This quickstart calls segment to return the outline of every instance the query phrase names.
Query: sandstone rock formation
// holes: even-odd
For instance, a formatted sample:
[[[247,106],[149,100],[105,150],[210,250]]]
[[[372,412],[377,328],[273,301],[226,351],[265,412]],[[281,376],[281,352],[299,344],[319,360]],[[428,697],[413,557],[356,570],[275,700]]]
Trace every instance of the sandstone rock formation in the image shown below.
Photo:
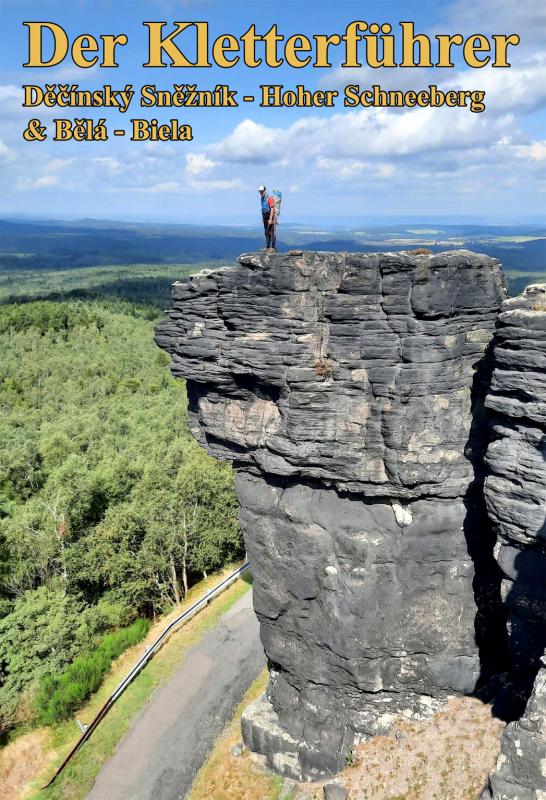
[[[486,788],[481,796],[481,800],[543,800],[546,796],[546,654],[542,661],[542,666],[537,675],[533,691],[521,719],[511,723],[507,726],[502,738],[502,747],[495,771],[491,774]]]
[[[187,378],[192,432],[210,453],[234,463],[241,524],[254,573],[254,600],[272,676],[267,694],[247,710],[242,721],[245,742],[282,774],[299,779],[329,775],[341,767],[354,741],[387,729],[397,713],[424,714],[448,694],[472,692],[489,675],[485,655],[501,649],[487,640],[503,622],[498,603],[500,581],[482,501],[483,397],[491,369],[487,350],[505,292],[499,262],[464,250],[432,255],[295,252],[287,254],[246,254],[236,267],[203,272],[173,286],[173,307],[157,330],[157,343],[171,354],[173,375]]]
[[[546,284],[527,287],[523,296],[505,301],[499,318],[494,350],[494,367],[491,386],[484,405],[490,410],[493,436],[487,451],[486,463],[488,472],[484,489],[487,506],[497,538],[495,555],[503,574],[502,594],[508,613],[508,639],[511,665],[508,684],[497,700],[500,709],[516,720],[526,709],[523,717],[506,728],[497,770],[492,775],[484,797],[499,800],[538,800],[546,797],[546,671],[541,661],[546,645]],[[536,675],[535,688],[525,708]]]

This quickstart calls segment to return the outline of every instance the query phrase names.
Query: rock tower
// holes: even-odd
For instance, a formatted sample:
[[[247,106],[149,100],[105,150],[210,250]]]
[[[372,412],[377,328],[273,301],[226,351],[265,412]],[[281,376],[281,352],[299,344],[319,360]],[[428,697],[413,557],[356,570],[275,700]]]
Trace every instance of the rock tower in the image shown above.
[[[505,622],[500,604],[501,573],[492,553],[494,541],[483,503],[483,457],[486,440],[484,399],[492,369],[490,345],[505,292],[500,264],[492,258],[462,250],[437,254],[300,252],[242,255],[237,266],[199,273],[173,287],[173,306],[157,329],[157,343],[171,354],[173,375],[187,379],[191,430],[211,455],[234,462],[240,520],[254,575],[254,603],[271,672],[267,693],[244,712],[244,740],[280,773],[301,780],[332,774],[342,766],[355,740],[387,730],[397,714],[424,715],[448,694],[475,692],[494,672]]]

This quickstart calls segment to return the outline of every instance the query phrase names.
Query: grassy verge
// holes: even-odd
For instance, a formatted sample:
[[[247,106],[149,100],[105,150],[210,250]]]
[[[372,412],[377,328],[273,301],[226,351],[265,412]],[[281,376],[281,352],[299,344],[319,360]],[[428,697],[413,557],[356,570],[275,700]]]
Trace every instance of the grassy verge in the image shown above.
[[[33,800],[79,800],[87,795],[101,767],[112,755],[116,746],[128,729],[134,717],[143,707],[154,690],[169,680],[189,650],[201,640],[207,631],[213,628],[224,613],[249,590],[250,584],[239,579],[218,598],[173,635],[121,697],[89,741],[75,757],[54,785],[47,790],[40,789],[61,762],[78,738],[79,732],[73,719],[47,729],[49,753],[44,754],[45,768],[40,771],[22,796],[29,797]],[[78,713],[78,718],[85,723],[90,721],[142,652],[144,644],[150,643],[171,620],[181,612],[177,608],[172,614],[156,623],[145,640],[140,645],[125,652],[114,664],[100,689]],[[184,605],[191,604],[231,571],[231,567],[222,573],[211,576],[190,591]]]
[[[240,756],[231,755],[231,747],[241,741],[240,717],[244,708],[264,691],[268,681],[268,673],[265,669],[249,689],[236,711],[232,721],[222,733],[208,759],[199,772],[187,800],[280,800],[286,796],[283,792],[283,779],[265,770],[254,760],[248,751],[244,750]]]
[[[95,649],[79,656],[59,674],[45,676],[36,699],[39,724],[50,725],[62,720],[70,718],[100,686],[114,659],[118,658],[124,651],[140,642],[149,631],[150,623],[148,619],[140,618],[131,625],[106,635]]]

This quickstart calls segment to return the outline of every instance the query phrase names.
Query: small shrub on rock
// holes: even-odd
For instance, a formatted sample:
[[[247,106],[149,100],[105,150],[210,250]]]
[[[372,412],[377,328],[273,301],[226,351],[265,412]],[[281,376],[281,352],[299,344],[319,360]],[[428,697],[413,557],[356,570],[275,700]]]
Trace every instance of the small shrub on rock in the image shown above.
[[[314,366],[315,371],[318,376],[322,378],[327,378],[331,376],[333,366],[331,361],[323,357],[317,359]]]

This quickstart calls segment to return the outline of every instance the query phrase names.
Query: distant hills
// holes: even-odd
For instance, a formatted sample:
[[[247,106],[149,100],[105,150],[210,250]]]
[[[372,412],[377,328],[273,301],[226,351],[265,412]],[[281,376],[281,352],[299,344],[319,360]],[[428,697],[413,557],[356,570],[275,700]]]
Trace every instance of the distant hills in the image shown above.
[[[0,269],[4,274],[13,272],[70,270],[86,267],[108,267],[133,265],[208,264],[231,261],[241,253],[260,249],[264,244],[258,213],[255,226],[213,226],[165,223],[138,223],[87,219],[76,221],[44,221],[0,220]],[[546,225],[438,225],[433,223],[360,226],[356,229],[337,225],[330,228],[283,223],[279,230],[279,250],[297,247],[316,250],[391,251],[427,247],[434,252],[465,247],[499,258],[509,274],[514,290],[518,291],[538,274],[546,272]]]

